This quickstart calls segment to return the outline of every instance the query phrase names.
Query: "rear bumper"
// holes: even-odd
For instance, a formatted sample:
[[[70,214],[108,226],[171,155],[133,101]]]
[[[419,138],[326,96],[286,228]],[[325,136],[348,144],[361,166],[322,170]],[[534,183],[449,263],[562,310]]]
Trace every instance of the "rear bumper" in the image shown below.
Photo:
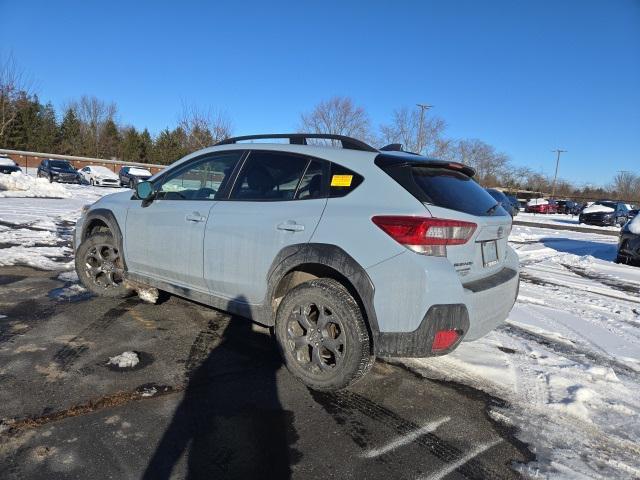
[[[509,246],[506,262],[501,270],[488,277],[463,284],[449,261],[432,257],[422,263],[412,254],[402,254],[368,269],[368,273],[375,287],[374,302],[379,331],[374,333],[375,353],[381,356],[425,357],[449,353],[459,345],[460,341],[473,341],[485,335],[505,321],[517,297],[519,286],[519,266],[517,256]],[[457,329],[460,339],[447,350],[432,352],[433,338],[437,330]]]

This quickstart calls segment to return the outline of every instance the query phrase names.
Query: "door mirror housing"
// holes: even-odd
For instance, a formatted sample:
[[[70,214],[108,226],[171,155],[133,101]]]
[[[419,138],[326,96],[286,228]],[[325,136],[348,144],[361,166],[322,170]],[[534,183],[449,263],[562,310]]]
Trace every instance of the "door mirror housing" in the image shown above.
[[[138,198],[144,201],[148,201],[152,199],[154,195],[153,184],[148,181],[142,181],[137,183],[135,187],[135,191]]]

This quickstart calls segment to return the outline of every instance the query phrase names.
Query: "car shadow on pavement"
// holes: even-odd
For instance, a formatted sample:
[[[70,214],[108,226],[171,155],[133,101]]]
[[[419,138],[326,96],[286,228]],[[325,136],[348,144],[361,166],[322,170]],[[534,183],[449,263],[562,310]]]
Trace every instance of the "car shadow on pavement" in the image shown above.
[[[298,461],[300,455],[292,446],[298,439],[293,423],[293,412],[283,410],[279,400],[275,375],[283,364],[274,340],[267,334],[256,332],[248,319],[233,316],[226,322],[212,321],[209,326],[210,335],[205,336],[211,350],[201,363],[187,373],[187,384],[184,395],[145,470],[144,479],[165,479],[170,477],[174,468],[187,471],[182,474],[174,472],[180,478],[196,479],[205,478],[291,478],[291,465]],[[202,338],[191,347],[202,349]],[[220,335],[217,328],[224,329]]]
[[[539,240],[544,246],[551,248],[559,252],[570,253],[577,255],[590,255],[598,259],[606,261],[613,261],[616,255],[617,245],[613,243],[608,243],[593,241],[588,241],[562,237],[546,237]]]

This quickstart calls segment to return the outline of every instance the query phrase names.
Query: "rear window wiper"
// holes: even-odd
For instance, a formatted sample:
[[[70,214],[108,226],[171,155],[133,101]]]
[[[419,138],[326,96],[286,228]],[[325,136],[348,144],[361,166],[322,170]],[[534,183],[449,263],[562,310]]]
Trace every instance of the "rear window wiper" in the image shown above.
[[[493,215],[494,212],[495,214],[496,209],[501,206],[501,202],[497,202],[497,203],[488,209],[485,213],[487,215]]]

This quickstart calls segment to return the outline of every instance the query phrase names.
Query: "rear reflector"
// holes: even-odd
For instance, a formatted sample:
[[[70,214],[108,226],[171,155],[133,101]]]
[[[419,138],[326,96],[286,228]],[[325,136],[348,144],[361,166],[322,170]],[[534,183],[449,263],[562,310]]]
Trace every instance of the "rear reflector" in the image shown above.
[[[460,245],[466,243],[471,237],[477,227],[476,223],[462,221],[425,217],[399,216],[375,216],[371,219],[377,226],[399,243],[416,252],[422,254],[442,256],[446,255],[446,245]]]
[[[450,348],[459,338],[459,334],[457,330],[441,330],[436,333],[434,339],[432,346],[432,352],[444,351]]]

